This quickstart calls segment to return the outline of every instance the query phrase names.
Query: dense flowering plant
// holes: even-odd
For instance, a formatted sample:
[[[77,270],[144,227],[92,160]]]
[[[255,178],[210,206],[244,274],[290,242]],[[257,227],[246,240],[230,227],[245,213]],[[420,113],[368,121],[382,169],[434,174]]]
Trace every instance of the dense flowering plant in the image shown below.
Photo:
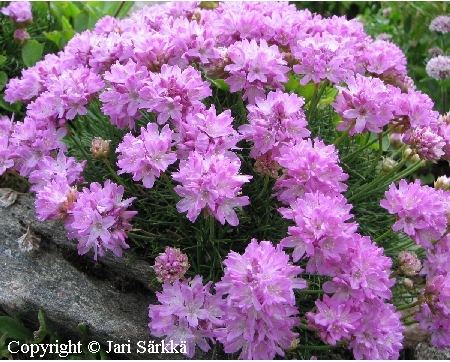
[[[341,17],[324,18],[286,3],[224,2],[205,10],[197,1],[150,6],[122,21],[107,16],[96,23],[95,29],[77,34],[58,55],[49,55],[8,83],[4,101],[25,103],[26,113],[23,119],[0,118],[0,170],[27,179],[36,195],[37,218],[42,221],[56,219],[63,221],[69,238],[77,240],[79,254],[91,253],[96,260],[110,251],[120,258],[126,248],[154,260],[155,282],[163,283],[157,294],[158,303],[149,307],[151,335],[186,344],[186,355],[193,357],[197,346],[204,351],[222,344],[224,352],[246,359],[270,359],[287,354],[296,358],[312,357],[308,353],[346,345],[358,359],[397,359],[402,348],[404,330],[413,323],[430,333],[432,342],[439,347],[450,347],[450,307],[449,239],[450,181],[441,177],[432,188],[414,178],[425,163],[450,158],[450,116],[438,113],[429,97],[416,89],[406,70],[406,59],[400,48],[387,40],[374,40],[365,34],[361,23]]]

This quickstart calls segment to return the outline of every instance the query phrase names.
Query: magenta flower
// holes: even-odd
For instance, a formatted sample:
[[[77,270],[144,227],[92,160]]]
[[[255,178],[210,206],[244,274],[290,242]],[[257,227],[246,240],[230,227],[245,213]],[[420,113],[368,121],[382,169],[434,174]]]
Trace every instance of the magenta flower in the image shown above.
[[[176,65],[174,66],[163,64],[160,73],[153,73],[151,80],[147,84],[139,93],[141,97],[147,99],[141,106],[151,112],[158,113],[157,124],[164,124],[170,118],[175,121],[179,121],[181,117],[186,115],[188,111],[195,107],[203,107],[201,100],[213,94],[208,82],[202,80],[201,73],[190,66],[183,70]]]
[[[371,73],[374,76],[378,75],[383,79],[389,80],[407,75],[406,64],[406,57],[400,48],[395,44],[391,42],[383,40],[375,40],[366,46],[363,52],[363,57],[367,71]]]
[[[337,87],[339,91],[335,102],[331,104],[338,114],[342,116],[343,122],[337,125],[337,129],[343,131],[352,126],[348,134],[362,133],[368,131],[380,133],[383,127],[389,123],[394,117],[394,106],[391,99],[390,89],[380,80],[376,78],[366,77],[358,74],[354,77],[346,79],[347,87]]]
[[[28,26],[32,21],[31,3],[27,1],[12,1],[8,6],[0,9],[0,12],[5,15],[10,17],[17,27],[24,28]]]
[[[181,252],[179,248],[166,247],[165,252],[160,254],[155,260],[154,270],[157,275],[157,280],[161,283],[172,283],[177,280],[183,279],[184,275],[188,269],[190,265],[189,266],[187,255]]]
[[[339,262],[341,258],[340,254],[346,254],[348,251],[348,246],[346,242],[356,230],[357,226],[355,223],[346,223],[352,216],[349,212],[352,206],[346,203],[345,198],[339,194],[327,196],[318,191],[314,193],[306,193],[303,199],[297,199],[291,203],[289,208],[280,208],[279,210],[284,218],[295,220],[295,226],[288,226],[289,236],[281,240],[280,245],[285,248],[288,247],[294,248],[292,255],[294,263],[298,261],[306,254],[306,257],[311,257],[319,250],[321,250],[325,259],[332,261]]]
[[[29,189],[36,192],[47,185],[53,179],[57,178],[66,180],[67,185],[71,186],[82,183],[84,180],[82,173],[87,162],[86,160],[79,163],[72,157],[66,157],[62,151],[59,151],[56,159],[50,156],[46,156],[38,162],[35,169],[29,175],[28,180],[34,185]]]
[[[268,93],[267,98],[256,98],[255,103],[247,106],[249,112],[248,116],[249,124],[243,125],[239,127],[239,132],[249,141],[253,142],[253,147],[249,155],[255,158],[271,151],[276,154],[280,146],[285,142],[291,141],[295,142],[309,136],[310,132],[306,129],[307,123],[302,107],[304,104],[304,99],[294,94],[290,94],[285,93],[280,90]]]
[[[191,151],[195,151],[202,155],[210,152],[216,153],[227,152],[228,150],[236,148],[236,143],[242,138],[233,127],[234,120],[231,116],[231,110],[226,110],[217,116],[215,106],[212,104],[208,110],[203,107],[190,111],[186,116],[179,121],[176,128],[178,132],[176,135],[177,141],[177,155],[182,159],[186,159]]]
[[[119,154],[117,164],[119,168],[118,174],[127,173],[132,173],[134,182],[142,180],[145,187],[152,188],[156,178],[160,178],[161,172],[165,172],[169,165],[177,161],[176,153],[171,151],[173,133],[166,124],[159,133],[158,129],[158,125],[154,123],[147,123],[147,129],[141,127],[141,133],[138,137],[134,137],[131,133],[126,134],[122,142],[118,146],[117,151]]]
[[[258,44],[253,38],[251,41],[245,40],[232,44],[228,49],[228,54],[231,64],[225,66],[224,70],[229,72],[230,76],[224,80],[230,85],[230,92],[236,92],[240,90],[244,90],[243,99],[248,99],[250,103],[254,103],[257,97],[263,98],[265,95],[265,87],[281,89],[285,89],[282,83],[288,81],[287,74],[289,68],[285,65],[287,64],[276,45],[269,46],[265,40],[260,40]]]
[[[292,47],[292,53],[299,63],[293,66],[294,72],[303,76],[300,82],[301,85],[306,85],[310,80],[317,84],[324,79],[328,79],[333,83],[339,83],[346,80],[348,77],[353,76],[356,70],[355,58],[353,54],[352,47],[347,46],[348,39],[339,35],[330,34],[326,32],[322,32],[298,41],[296,45]]]
[[[196,345],[205,352],[211,349],[208,340],[214,341],[213,329],[221,324],[220,318],[223,314],[220,308],[224,303],[220,296],[211,294],[210,291],[212,281],[203,286],[202,277],[197,275],[193,280],[186,280],[182,282],[175,280],[172,284],[164,283],[162,292],[156,294],[160,305],[149,305],[149,312],[150,322],[148,325],[152,336],[161,337],[165,336],[165,341],[172,341],[177,344],[186,343],[187,355],[190,359],[194,356]]]
[[[435,161],[439,159],[445,154],[443,148],[447,146],[445,140],[436,132],[432,131],[430,127],[422,127],[418,126],[411,129],[407,136],[404,137],[403,141],[411,147],[415,154],[417,154],[421,159]]]
[[[303,271],[300,267],[289,264],[289,256],[281,250],[281,246],[274,247],[270,241],[263,241],[259,242],[253,238],[242,256],[234,252],[230,252],[224,262],[225,267],[224,274],[220,282],[216,283],[216,291],[218,295],[226,296],[227,303],[222,307],[224,313],[222,320],[224,327],[216,329],[216,337],[224,346],[226,353],[233,353],[241,350],[240,359],[273,359],[276,354],[284,355],[283,349],[288,348],[292,341],[298,335],[290,330],[299,322],[295,316],[298,312],[295,307],[294,288],[302,289],[306,287],[306,281],[296,276]]]
[[[187,160],[181,160],[180,165],[179,172],[172,173],[172,178],[182,184],[175,187],[175,192],[183,198],[177,204],[177,210],[181,213],[187,211],[187,217],[191,222],[195,222],[203,208],[208,213],[212,213],[219,221],[222,225],[226,222],[233,226],[238,225],[239,221],[234,209],[250,204],[247,196],[238,196],[244,183],[249,181],[252,177],[245,175],[239,175],[239,171],[241,163],[239,158],[232,153],[227,154],[221,153],[217,154],[213,153],[208,153],[203,156],[194,151],[190,153]]]
[[[43,186],[37,191],[35,203],[37,216],[38,220],[42,221],[55,219],[59,220],[63,220],[67,218],[71,212],[72,206],[76,199],[78,194],[75,187],[70,187],[67,182],[67,178],[56,176],[55,177],[44,186]]]
[[[437,191],[433,188],[420,185],[420,180],[417,180],[413,183],[408,183],[402,179],[399,183],[398,190],[393,183],[385,194],[385,199],[381,200],[380,205],[390,213],[397,216],[397,221],[392,227],[394,231],[402,230],[414,240],[418,244],[427,249],[433,249],[432,241],[440,239],[447,228],[447,209],[441,200]]]
[[[324,295],[323,301],[318,300],[315,302],[317,309],[316,313],[307,312],[306,316],[309,322],[309,328],[318,331],[320,338],[331,345],[335,345],[338,341],[345,340],[349,340],[356,329],[359,321],[362,315],[347,301],[344,304],[342,300]]]
[[[374,298],[358,305],[361,316],[361,320],[356,325],[352,340],[349,345],[356,359],[398,359],[400,350],[403,348],[402,344],[404,327],[400,319],[401,313],[395,311],[395,307],[391,304],[385,303],[378,298]]]
[[[94,260],[105,255],[106,250],[110,250],[118,257],[122,257],[122,249],[130,247],[125,242],[127,236],[125,231],[131,229],[131,225],[128,221],[138,212],[126,210],[135,198],[130,198],[122,201],[124,190],[123,186],[119,186],[106,179],[103,189],[99,183],[91,183],[90,188],[84,188],[79,194],[70,211],[70,216],[65,220],[65,225],[69,238],[75,238],[79,240],[78,247],[79,254],[82,255],[86,253],[92,248],[94,249]]]
[[[347,186],[343,183],[348,177],[338,164],[339,161],[337,153],[333,145],[326,146],[322,141],[316,138],[313,143],[310,139],[287,143],[280,147],[279,154],[275,159],[284,169],[284,174],[276,182],[274,186],[275,196],[282,202],[286,204],[291,204],[297,198],[302,198],[305,193],[320,191],[325,194],[332,194],[339,193],[346,190]]]

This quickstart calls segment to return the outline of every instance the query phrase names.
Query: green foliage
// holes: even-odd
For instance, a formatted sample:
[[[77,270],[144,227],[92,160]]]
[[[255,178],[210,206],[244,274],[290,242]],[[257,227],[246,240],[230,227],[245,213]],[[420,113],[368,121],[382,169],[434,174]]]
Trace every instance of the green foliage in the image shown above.
[[[30,345],[43,343],[46,344],[62,344],[61,338],[55,333],[47,329],[45,318],[43,311],[39,310],[38,314],[39,328],[37,331],[33,331],[22,324],[18,319],[7,316],[0,316],[0,359],[22,359],[28,356],[9,352],[8,345],[13,341],[18,343],[14,343],[12,348],[18,351],[19,345],[26,344]],[[66,358],[71,360],[76,359],[87,360],[104,359],[108,359],[108,356],[102,347],[98,353],[90,353],[87,347],[89,341],[88,334],[88,330],[86,324],[80,323],[77,328],[81,335],[81,354],[70,354],[66,357],[53,353],[47,353],[44,359],[59,359]],[[72,343],[77,344],[77,342]]]
[[[22,57],[24,64],[28,67],[34,66],[37,62],[41,59],[43,51],[43,45],[41,44],[37,41],[33,39],[31,39],[26,43],[22,49]]]
[[[380,7],[380,3],[375,1],[340,1],[336,2],[326,1],[291,1],[291,3],[295,4],[298,9],[307,9],[314,13],[320,14],[329,17],[335,15],[342,16],[346,16],[349,20],[369,9],[376,9]]]

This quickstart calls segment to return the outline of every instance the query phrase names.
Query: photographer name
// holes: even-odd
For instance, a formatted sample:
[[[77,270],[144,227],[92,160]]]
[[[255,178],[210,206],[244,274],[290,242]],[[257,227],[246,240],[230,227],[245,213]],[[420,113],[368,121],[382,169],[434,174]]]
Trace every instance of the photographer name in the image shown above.
[[[138,353],[180,353],[187,354],[187,349],[186,342],[181,340],[181,343],[175,343],[172,341],[162,341],[158,342],[152,341],[138,341],[134,347],[128,339],[128,343],[119,344],[112,341],[107,341],[107,353],[123,354],[127,354],[132,353],[134,349]]]

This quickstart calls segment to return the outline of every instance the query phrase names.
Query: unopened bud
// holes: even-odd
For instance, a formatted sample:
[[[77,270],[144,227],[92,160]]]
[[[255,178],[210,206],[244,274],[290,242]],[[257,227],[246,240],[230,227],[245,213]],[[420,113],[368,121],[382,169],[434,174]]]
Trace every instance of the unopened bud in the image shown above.
[[[446,176],[441,176],[437,178],[437,179],[434,183],[434,188],[437,189],[449,190],[450,188],[450,178],[449,178]]]
[[[13,35],[14,40],[21,46],[23,47],[28,41],[30,39],[30,35],[28,33],[25,29],[16,29]]]
[[[394,168],[397,164],[397,162],[391,158],[388,157],[383,159],[381,165],[382,171],[387,173],[393,170]]]
[[[414,282],[410,279],[408,278],[404,278],[403,283],[404,285],[407,290],[411,290],[414,286]]]
[[[110,141],[108,140],[103,140],[103,139],[99,137],[95,137],[92,141],[90,150],[94,157],[98,159],[105,159],[109,156],[110,150]]]
[[[294,351],[298,346],[300,342],[299,338],[294,338],[291,343],[290,346],[286,349],[289,351]]]
[[[420,261],[415,253],[411,251],[403,251],[399,253],[397,261],[399,266],[399,271],[403,274],[407,276],[411,276],[415,275],[421,270],[422,266]]]
[[[420,159],[419,155],[415,154],[413,150],[409,147],[407,147],[403,152],[403,157],[405,158],[409,158],[409,161],[413,163],[414,163],[420,160]],[[413,154],[412,156],[410,155]]]
[[[390,144],[394,149],[398,149],[404,145],[404,144],[402,141],[403,135],[399,133],[391,133],[389,137],[390,143]]]

